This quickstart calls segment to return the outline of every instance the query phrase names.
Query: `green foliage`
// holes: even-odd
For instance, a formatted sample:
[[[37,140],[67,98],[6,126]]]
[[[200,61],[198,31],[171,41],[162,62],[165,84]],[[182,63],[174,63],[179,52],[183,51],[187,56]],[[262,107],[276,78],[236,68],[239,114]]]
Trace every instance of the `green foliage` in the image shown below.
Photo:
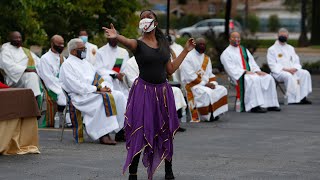
[[[40,0],[0,0],[0,7],[1,9],[0,16],[2,18],[0,28],[0,44],[6,42],[6,37],[10,31],[17,30],[21,32],[23,36],[25,45],[30,45],[35,44],[49,46],[49,38],[55,34],[59,34],[63,36],[66,42],[72,38],[77,37],[80,30],[85,29],[89,34],[89,40],[98,34],[103,32],[101,28],[103,26],[109,26],[110,22],[114,24],[116,29],[122,34],[133,37],[137,36],[137,18],[133,13],[140,7],[138,0],[125,1],[119,0],[44,0],[46,1]]]
[[[0,30],[0,44],[7,42],[7,37],[10,31],[20,31],[22,34],[25,42],[32,42],[35,44],[40,44],[45,42],[46,38],[46,34],[42,26],[42,22],[38,20],[38,15],[34,9],[33,9],[31,4],[26,0],[15,1],[9,0],[0,0],[0,7],[1,8],[0,15],[1,19]],[[39,39],[34,43],[34,38]]]
[[[312,74],[320,74],[320,59],[319,61],[310,63],[308,62],[303,64],[303,69],[309,70],[308,71]]]
[[[240,15],[238,15],[234,17],[234,20],[238,21],[243,27],[244,25],[244,18]]]
[[[268,20],[269,28],[269,29],[271,32],[275,32],[280,28],[280,24],[279,19],[277,15],[274,14],[270,16]]]
[[[255,34],[255,31],[256,33],[259,27],[259,18],[254,14],[249,14],[248,17],[248,28],[252,34]]]

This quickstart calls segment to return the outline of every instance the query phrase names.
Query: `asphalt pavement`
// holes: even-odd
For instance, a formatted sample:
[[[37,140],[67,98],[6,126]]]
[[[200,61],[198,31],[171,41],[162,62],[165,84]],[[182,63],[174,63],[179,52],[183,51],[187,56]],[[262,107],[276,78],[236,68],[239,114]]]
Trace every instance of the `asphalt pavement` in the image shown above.
[[[180,125],[188,130],[175,136],[174,147],[173,170],[177,180],[182,180],[251,179],[265,180],[273,179],[277,180],[308,179],[320,179],[320,77],[318,75],[313,77],[313,91],[309,98],[314,103],[310,105],[281,105],[282,112],[269,112],[265,114],[243,113],[236,113],[233,108],[235,91],[231,88],[229,92],[229,103],[230,111],[221,117],[219,121],[208,123],[184,123]],[[66,131],[62,142],[59,141],[60,129],[39,129],[41,154],[29,155],[0,156],[0,180],[36,180],[40,179],[61,180],[67,179],[72,180],[126,180],[128,174],[122,175],[122,168],[126,154],[125,143],[119,143],[115,146],[100,145],[86,136],[84,144],[76,144],[72,138],[72,133],[70,129]],[[155,172],[154,180],[164,179],[164,164]],[[146,170],[140,162],[138,173],[139,179],[147,179]],[[223,84],[228,84],[224,76],[220,76],[219,80]],[[279,92],[279,102],[283,102],[283,95]]]

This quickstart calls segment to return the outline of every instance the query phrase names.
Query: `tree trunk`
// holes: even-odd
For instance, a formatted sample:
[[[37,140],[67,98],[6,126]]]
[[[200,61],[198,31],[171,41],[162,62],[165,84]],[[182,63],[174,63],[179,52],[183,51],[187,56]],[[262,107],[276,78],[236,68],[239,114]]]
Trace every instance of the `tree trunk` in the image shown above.
[[[167,20],[166,29],[166,35],[169,36],[170,22],[170,0],[167,0],[167,13],[166,22]]]
[[[232,0],[227,0],[226,5],[225,21],[225,39],[228,40],[229,38],[229,23],[231,11],[231,8]]]
[[[302,0],[300,1],[301,3],[301,32],[298,42],[298,46],[301,47],[305,47],[309,45],[308,39],[307,36],[306,24],[305,24],[307,12],[306,11],[306,2],[307,4],[306,0]]]
[[[312,0],[312,21],[311,38],[311,44],[314,45],[320,45],[320,13],[319,6],[320,8],[320,1],[318,0]]]

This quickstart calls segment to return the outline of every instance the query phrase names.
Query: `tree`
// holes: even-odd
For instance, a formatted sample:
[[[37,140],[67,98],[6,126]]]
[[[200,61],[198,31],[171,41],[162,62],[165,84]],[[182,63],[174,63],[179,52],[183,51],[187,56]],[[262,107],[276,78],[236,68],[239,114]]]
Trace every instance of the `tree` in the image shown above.
[[[305,47],[309,45],[308,39],[307,37],[306,20],[307,16],[306,7],[306,0],[301,0],[301,33],[299,37],[298,44],[299,47]]]
[[[42,22],[37,18],[39,17],[37,13],[33,8],[29,1],[25,0],[16,1],[8,0],[0,0],[0,7],[1,8],[0,15],[1,19],[0,28],[0,44],[7,42],[7,37],[10,31],[20,31],[23,37],[25,43],[40,44],[44,43],[46,41],[47,37],[46,33],[42,27]]]
[[[316,45],[320,45],[320,16],[320,12],[318,8],[320,7],[320,1],[318,0],[312,0],[312,21],[311,38],[311,44]]]
[[[226,40],[228,41],[229,37],[229,23],[231,11],[232,4],[232,0],[227,0],[226,5],[225,20],[225,30],[224,35]]]
[[[49,46],[49,38],[55,34],[59,34],[63,36],[66,42],[72,38],[77,37],[80,30],[85,28],[89,33],[89,35],[95,35],[99,32],[103,32],[101,28],[103,26],[109,26],[109,23],[114,23],[117,30],[125,35],[132,34],[137,36],[137,18],[134,14],[139,7],[138,0],[125,1],[117,0],[67,0],[15,0],[0,0],[0,6],[1,10],[0,15],[1,19],[0,30],[0,44],[6,42],[8,31],[17,30],[21,32],[24,38],[24,43],[27,45],[36,44]]]
[[[269,29],[271,32],[275,32],[279,29],[280,25],[279,19],[277,15],[274,14],[270,16],[268,20]]]

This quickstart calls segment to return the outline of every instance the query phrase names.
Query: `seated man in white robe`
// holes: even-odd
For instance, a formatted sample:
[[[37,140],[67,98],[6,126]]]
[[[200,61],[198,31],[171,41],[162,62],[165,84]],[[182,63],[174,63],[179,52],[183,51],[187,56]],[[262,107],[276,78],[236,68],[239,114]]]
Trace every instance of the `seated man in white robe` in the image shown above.
[[[179,44],[178,45],[175,41],[176,37],[176,35],[174,31],[170,29],[169,32],[169,34],[168,39],[170,44],[171,54],[173,57],[173,59],[178,56],[179,56],[182,51],[183,51],[183,47]],[[172,76],[172,80],[177,82],[181,83],[181,77],[180,68],[179,68],[170,76]]]
[[[15,31],[10,33],[9,38],[10,42],[6,43],[2,45],[1,58],[1,66],[5,73],[5,80],[7,85],[14,88],[28,88],[32,89],[35,97],[39,96],[41,94],[40,90],[40,86],[39,79],[35,66],[39,63],[39,58],[32,52],[29,49],[22,47],[22,38],[20,32]]]
[[[228,111],[227,94],[227,89],[216,82],[215,76],[212,72],[212,66],[210,58],[204,53],[206,49],[206,43],[204,38],[196,38],[196,44],[195,48],[188,54],[182,63],[180,68],[181,72],[181,79],[186,88],[187,92],[188,105],[191,111],[192,117],[192,122],[200,122],[200,120],[211,121],[219,119],[219,115]],[[197,115],[200,114],[200,117]]]
[[[62,36],[58,35],[54,35],[51,39],[51,47],[48,52],[43,55],[40,62],[37,66],[37,70],[40,77],[42,79],[47,90],[47,104],[46,119],[46,123],[47,127],[53,127],[54,123],[54,116],[57,110],[60,118],[60,122],[62,122],[63,111],[66,105],[66,98],[61,87],[61,83],[59,80],[59,75],[60,67],[65,59],[62,55],[64,48],[64,40]],[[50,101],[56,102],[57,105],[50,105]],[[69,123],[71,126],[71,122],[65,122],[68,124]],[[69,120],[69,118],[66,119]]]
[[[96,67],[98,73],[106,80],[110,82],[112,82],[113,86],[109,87],[112,89],[117,90],[121,92],[125,95],[126,98],[128,98],[129,92],[128,86],[125,84],[123,80],[124,74],[123,72],[125,68],[127,60],[129,59],[129,54],[127,50],[117,45],[117,40],[115,39],[108,39],[108,43],[99,49],[97,53],[96,63],[95,67]]]
[[[306,70],[302,69],[299,58],[294,49],[291,45],[287,44],[287,40],[289,35],[288,30],[284,28],[281,28],[278,33],[278,40],[268,49],[267,58],[268,64],[271,70],[271,75],[279,82],[284,82],[286,89],[286,95],[288,99],[288,103],[312,104],[311,103],[306,97],[312,92],[312,86],[311,77],[310,73]]]
[[[124,115],[126,103],[126,100],[122,93],[116,91],[112,91],[104,80],[100,78],[95,69],[90,63],[85,60],[86,54],[85,46],[81,39],[76,38],[71,40],[68,44],[68,50],[70,54],[67,60],[62,65],[60,71],[59,78],[62,83],[62,88],[67,92],[71,99],[72,104],[81,112],[87,133],[94,140],[99,139],[101,144],[109,144],[113,145],[117,143],[109,137],[109,133],[114,132],[119,132],[124,127]]]
[[[238,85],[236,86],[237,94],[237,100],[240,104],[240,112],[246,111],[247,112],[249,111],[257,113],[264,113],[268,111],[280,111],[277,95],[275,82],[272,76],[260,70],[253,57],[247,49],[240,45],[240,35],[237,31],[230,34],[230,45],[225,49],[220,57],[222,63],[226,71],[233,82]]]
[[[95,66],[96,62],[96,56],[98,49],[98,47],[96,45],[89,42],[88,41],[88,34],[86,30],[81,30],[79,33],[79,37],[85,44],[85,46],[87,50],[86,56],[86,60],[94,66]]]
[[[139,69],[138,65],[134,56],[132,56],[127,62],[126,67],[125,71],[124,69],[125,79],[129,87],[132,87],[132,85],[137,77],[139,76]],[[172,87],[173,92],[175,100],[175,105],[178,112],[179,109],[186,108],[186,103],[183,95],[180,89],[176,87]],[[182,132],[186,131],[184,130],[186,129],[179,127],[178,131]],[[182,117],[177,116],[180,118]]]

